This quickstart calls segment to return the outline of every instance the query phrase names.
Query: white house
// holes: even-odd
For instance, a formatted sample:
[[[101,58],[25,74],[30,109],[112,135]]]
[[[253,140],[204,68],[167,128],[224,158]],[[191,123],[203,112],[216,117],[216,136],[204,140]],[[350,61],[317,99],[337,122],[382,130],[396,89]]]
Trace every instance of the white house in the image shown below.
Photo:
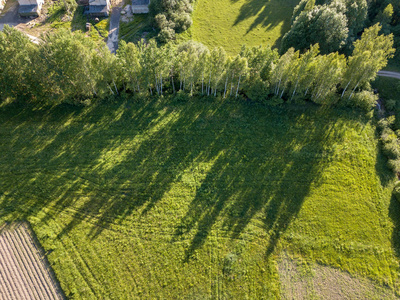
[[[109,15],[110,7],[110,1],[108,0],[89,0],[88,6],[86,7],[85,14],[89,14],[91,16],[103,17],[107,17]]]
[[[0,0],[0,14],[3,9],[5,5],[5,0]]]
[[[39,16],[40,14],[41,9],[44,2],[44,0],[18,0],[19,6],[19,7],[18,11],[21,16]]]
[[[149,8],[148,7],[150,3],[150,0],[133,0],[132,3],[132,13],[135,14],[144,14],[149,12]]]

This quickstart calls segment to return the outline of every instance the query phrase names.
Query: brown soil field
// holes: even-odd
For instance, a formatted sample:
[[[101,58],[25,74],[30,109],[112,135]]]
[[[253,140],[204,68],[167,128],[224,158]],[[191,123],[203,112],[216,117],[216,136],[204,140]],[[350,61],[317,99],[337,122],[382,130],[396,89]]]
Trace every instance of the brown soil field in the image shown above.
[[[285,253],[281,258],[278,266],[281,285],[281,293],[282,299],[325,299],[329,300],[350,299],[399,299],[392,290],[368,279],[353,276],[348,273],[332,267],[315,264],[310,264],[290,257]]]
[[[33,234],[26,223],[19,223],[17,224],[7,225],[0,229],[0,300],[31,299],[65,299],[40,247],[35,240]]]

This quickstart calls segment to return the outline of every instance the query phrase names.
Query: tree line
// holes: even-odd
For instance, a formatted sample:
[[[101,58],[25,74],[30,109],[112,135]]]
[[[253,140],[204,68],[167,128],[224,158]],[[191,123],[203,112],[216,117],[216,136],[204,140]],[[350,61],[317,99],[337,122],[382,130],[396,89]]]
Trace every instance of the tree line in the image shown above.
[[[135,44],[122,41],[116,55],[111,54],[105,44],[98,44],[88,39],[80,32],[73,33],[63,30],[53,33],[46,34],[38,45],[31,43],[28,38],[17,30],[6,26],[0,34],[0,99],[24,99],[60,103],[66,101],[76,103],[80,103],[88,99],[101,99],[122,93],[150,96],[172,94],[178,97],[205,96],[227,98],[245,97],[255,101],[264,101],[268,103],[280,103],[284,101],[310,101],[320,104],[331,104],[340,103],[368,109],[376,100],[370,90],[369,82],[376,77],[376,72],[386,66],[388,58],[393,57],[393,35],[379,35],[382,26],[376,25],[366,29],[361,38],[355,42],[352,54],[348,57],[338,53],[321,54],[318,43],[302,53],[291,48],[281,56],[269,47],[243,47],[237,56],[229,57],[221,47],[210,50],[203,45],[192,41],[179,45],[169,43],[160,47],[153,41]]]

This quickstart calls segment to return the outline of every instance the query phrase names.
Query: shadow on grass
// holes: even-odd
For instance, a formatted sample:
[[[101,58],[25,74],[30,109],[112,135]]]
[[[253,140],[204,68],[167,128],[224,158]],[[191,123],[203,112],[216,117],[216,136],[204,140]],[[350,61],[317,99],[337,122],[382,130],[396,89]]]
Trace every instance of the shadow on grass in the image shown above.
[[[231,238],[238,238],[253,218],[261,218],[265,230],[269,235],[269,244],[266,250],[267,257],[273,252],[281,236],[299,212],[312,184],[317,184],[321,173],[326,163],[324,159],[329,151],[330,143],[330,134],[337,134],[337,140],[340,139],[341,132],[332,133],[335,122],[322,124],[313,122],[299,117],[305,115],[289,116],[282,115],[282,122],[277,122],[275,129],[266,134],[264,130],[254,131],[254,127],[260,120],[256,119],[249,121],[252,125],[245,135],[245,140],[239,138],[230,142],[216,161],[198,190],[195,197],[175,233],[175,240],[194,230],[194,237],[190,246],[186,253],[186,260],[190,259],[193,253],[204,244],[214,225],[221,219],[223,231]],[[312,125],[304,130],[302,123]]]
[[[201,247],[216,225],[228,238],[239,238],[252,219],[257,219],[269,237],[267,256],[273,252],[281,236],[296,217],[312,185],[318,184],[322,170],[326,166],[332,144],[341,140],[345,129],[337,124],[338,114],[333,114],[324,108],[307,107],[302,111],[266,107],[258,104],[219,102],[202,103],[198,100],[179,105],[169,104],[164,100],[141,103],[118,103],[81,108],[64,105],[48,110],[40,110],[15,106],[0,110],[0,116],[3,121],[0,133],[8,148],[0,161],[4,178],[0,184],[3,194],[0,199],[4,199],[2,218],[25,219],[46,210],[42,223],[62,213],[70,213],[71,219],[61,230],[59,237],[63,236],[84,220],[93,224],[90,238],[95,238],[105,229],[122,222],[134,213],[143,216],[150,213],[157,203],[187,174],[194,176],[190,186],[196,190],[186,213],[177,224],[171,224],[175,231],[172,241],[183,239],[192,240],[184,258],[188,261],[195,250]]]
[[[301,1],[299,0],[270,0],[266,1],[262,0],[248,0],[240,9],[239,15],[235,21],[234,25],[237,25],[247,19],[250,18],[256,17],[255,19],[247,30],[247,34],[260,25],[266,30],[268,30],[282,24],[280,37],[272,47],[279,48],[283,36],[290,28],[290,21],[294,7]],[[239,0],[230,0],[233,2],[237,2]]]
[[[392,246],[397,257],[400,258],[400,204],[398,200],[396,199],[394,195],[392,195],[390,204],[389,209],[389,216],[392,220],[394,225],[392,236]]]

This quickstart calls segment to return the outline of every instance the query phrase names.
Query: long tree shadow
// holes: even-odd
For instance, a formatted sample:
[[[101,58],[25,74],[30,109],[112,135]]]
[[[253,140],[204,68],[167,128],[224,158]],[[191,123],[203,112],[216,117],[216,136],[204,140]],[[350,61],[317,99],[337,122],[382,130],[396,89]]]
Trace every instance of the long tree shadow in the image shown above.
[[[392,246],[397,257],[400,258],[400,204],[398,200],[396,199],[394,195],[392,195],[390,204],[389,209],[389,217],[392,219],[394,226],[392,234]]]
[[[260,25],[267,30],[275,27],[281,24],[281,36],[290,29],[290,22],[292,13],[294,8],[299,2],[299,0],[271,0],[267,1],[253,0],[248,0],[240,9],[240,13],[235,21],[234,25],[237,25],[242,22],[250,18],[256,17],[247,30],[247,34]],[[281,37],[273,46],[277,48],[280,44]],[[237,0],[230,0],[233,2],[237,2]]]
[[[11,129],[8,136],[3,136],[9,143],[10,149],[1,160],[2,174],[12,174],[20,181],[0,183],[7,201],[2,204],[3,216],[16,219],[25,219],[47,209],[41,221],[46,222],[62,213],[70,215],[69,221],[63,225],[57,237],[67,234],[84,220],[92,223],[90,237],[95,238],[105,229],[134,215],[137,220],[149,214],[152,210],[191,167],[197,164],[207,165],[203,177],[197,179],[195,195],[185,215],[175,229],[173,241],[190,236],[191,244],[186,254],[188,260],[196,249],[203,245],[213,228],[217,223],[226,236],[238,239],[253,219],[258,219],[269,236],[268,254],[272,253],[281,236],[299,212],[311,186],[317,183],[324,166],[332,141],[340,141],[342,134],[341,127],[335,124],[339,116],[321,108],[307,107],[308,112],[277,108],[267,113],[265,106],[257,104],[220,102],[202,103],[191,102],[179,105],[171,105],[159,100],[145,103],[124,103],[100,105],[85,109],[77,109],[66,106],[61,106],[49,111],[16,108],[10,116],[10,110],[0,111],[6,130]]]
[[[269,244],[266,250],[267,255],[272,253],[280,237],[284,233],[291,222],[298,214],[312,184],[317,184],[326,163],[325,159],[329,154],[332,141],[340,141],[343,133],[338,125],[334,130],[335,122],[327,123],[322,127],[318,124],[295,115],[289,116],[282,116],[282,121],[275,130],[254,131],[254,126],[261,121],[253,117],[247,133],[240,130],[248,139],[232,139],[226,147],[219,151],[220,155],[198,189],[196,195],[187,212],[176,229],[173,241],[192,236],[192,242],[186,253],[185,260],[189,260],[193,253],[204,244],[214,226],[219,223],[219,229],[232,238],[239,238],[246,227],[254,218],[258,218],[263,222],[265,231],[269,233]],[[325,113],[321,111],[321,116]]]

